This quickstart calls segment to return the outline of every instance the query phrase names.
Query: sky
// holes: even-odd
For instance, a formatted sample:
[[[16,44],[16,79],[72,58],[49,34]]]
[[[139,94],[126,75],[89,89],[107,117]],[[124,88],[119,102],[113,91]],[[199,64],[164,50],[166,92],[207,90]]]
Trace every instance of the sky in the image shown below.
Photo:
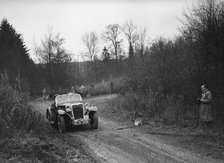
[[[126,20],[131,21],[138,27],[138,31],[144,28],[148,29],[148,37],[153,40],[161,36],[172,39],[179,34],[178,28],[181,27],[181,23],[178,19],[182,19],[184,9],[192,5],[191,4],[190,0],[114,0],[34,0],[0,0],[0,20],[6,18],[13,26],[17,32],[23,35],[24,41],[30,51],[30,56],[35,59],[33,50],[35,46],[39,46],[41,42],[48,33],[51,27],[54,34],[60,33],[60,34],[65,40],[64,47],[70,52],[74,54],[73,59],[80,59],[80,52],[86,51],[82,42],[82,37],[86,32],[89,33],[93,31],[100,35],[105,29],[106,26],[110,24],[117,24],[122,25]],[[102,48],[106,44],[101,40],[99,43]]]

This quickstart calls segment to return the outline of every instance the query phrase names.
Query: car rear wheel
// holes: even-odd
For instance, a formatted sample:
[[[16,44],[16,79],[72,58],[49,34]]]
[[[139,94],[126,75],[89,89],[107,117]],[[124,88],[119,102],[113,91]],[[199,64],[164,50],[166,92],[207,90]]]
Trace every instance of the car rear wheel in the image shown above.
[[[97,129],[98,127],[98,117],[97,113],[94,113],[91,119],[91,125],[93,129]]]
[[[49,112],[50,111],[46,110],[46,119],[49,120]]]
[[[51,126],[54,127],[56,127],[58,125],[56,124],[51,121],[50,113],[47,109],[46,114],[46,118]]]
[[[57,119],[58,129],[60,133],[64,133],[65,131],[65,121],[63,116],[58,116]]]

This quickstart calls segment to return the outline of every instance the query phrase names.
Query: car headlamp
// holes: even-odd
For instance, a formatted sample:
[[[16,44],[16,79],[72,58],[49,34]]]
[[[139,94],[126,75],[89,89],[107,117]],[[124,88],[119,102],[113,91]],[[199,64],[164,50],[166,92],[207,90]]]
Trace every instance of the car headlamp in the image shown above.
[[[67,112],[71,112],[72,111],[71,107],[66,107],[65,111]]]

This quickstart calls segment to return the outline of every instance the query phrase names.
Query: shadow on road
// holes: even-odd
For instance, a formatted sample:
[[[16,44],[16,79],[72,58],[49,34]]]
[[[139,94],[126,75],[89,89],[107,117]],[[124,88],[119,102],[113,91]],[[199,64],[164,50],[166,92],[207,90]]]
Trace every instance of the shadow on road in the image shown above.
[[[87,132],[96,133],[103,130],[104,129],[100,127],[97,129],[92,129],[90,124],[86,124],[88,125],[73,126],[66,127],[66,133],[79,133],[84,131]],[[57,128],[54,129],[57,130]]]

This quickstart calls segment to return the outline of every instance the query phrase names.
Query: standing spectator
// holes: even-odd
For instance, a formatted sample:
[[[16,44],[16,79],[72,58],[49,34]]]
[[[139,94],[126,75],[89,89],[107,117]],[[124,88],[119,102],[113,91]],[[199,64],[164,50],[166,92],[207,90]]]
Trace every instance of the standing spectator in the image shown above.
[[[75,93],[75,88],[76,87],[72,86],[71,91],[73,93]]]
[[[211,107],[212,95],[210,91],[208,89],[207,85],[205,84],[201,86],[201,92],[202,90],[201,98],[197,99],[200,100],[199,113],[199,127],[202,127],[211,128],[212,120]]]
[[[95,92],[94,89],[94,84],[92,82],[90,89],[90,93],[89,91],[90,96],[93,96]]]
[[[111,91],[110,92],[111,94],[115,92],[112,90],[114,90],[113,83],[112,81],[111,83]]]
[[[46,91],[45,87],[42,91],[43,99],[44,101],[46,98]]]
[[[54,99],[54,93],[55,95],[54,90],[55,89],[52,89],[50,94],[49,97],[50,99]]]

